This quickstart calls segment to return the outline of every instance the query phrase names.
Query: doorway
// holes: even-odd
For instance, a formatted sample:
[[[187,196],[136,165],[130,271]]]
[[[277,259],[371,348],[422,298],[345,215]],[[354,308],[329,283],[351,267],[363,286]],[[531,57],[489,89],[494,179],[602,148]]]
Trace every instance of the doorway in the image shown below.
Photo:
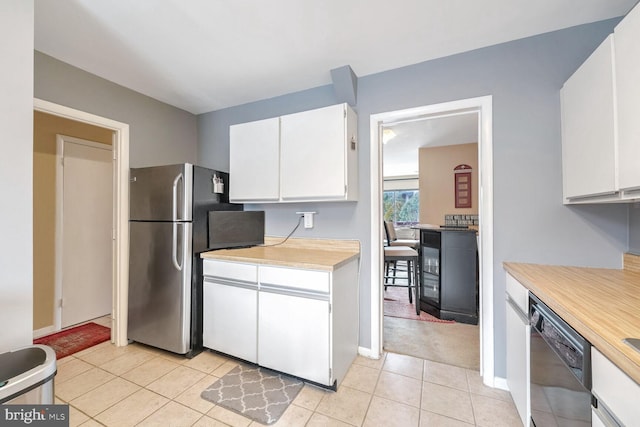
[[[128,229],[128,207],[129,142],[129,125],[106,118],[39,99],[34,99],[34,111],[41,112],[106,129],[113,133],[113,155],[115,163],[113,190],[113,225],[111,245],[112,263],[112,288],[111,296],[112,318],[111,341],[118,346],[123,346],[127,344],[127,317],[128,261],[129,242]]]
[[[382,294],[381,290],[382,276],[382,243],[383,239],[382,224],[382,131],[385,124],[401,121],[443,115],[476,112],[479,116],[479,126],[478,155],[480,167],[479,190],[479,216],[480,220],[479,241],[479,257],[480,277],[479,308],[480,372],[486,385],[494,386],[493,316],[493,220],[492,201],[493,197],[492,134],[492,96],[479,97],[372,115],[370,119],[371,153],[370,157],[371,183],[371,287],[371,357],[379,357],[382,350],[383,335]]]
[[[383,215],[387,228],[393,227],[398,240],[391,245],[407,244],[417,249],[422,236],[418,224],[445,225],[477,229],[478,207],[478,111],[448,114],[397,121],[383,124]],[[467,286],[452,300],[453,292],[447,292],[444,312],[440,314],[439,284],[434,289],[424,284],[433,283],[434,277],[438,277],[438,267],[431,267],[428,281],[420,274],[420,316],[416,315],[416,307],[407,298],[406,289],[388,286],[389,278],[385,283],[383,295],[383,349],[388,352],[398,353],[469,369],[479,371],[479,328],[477,324],[477,281],[475,272],[476,258],[475,254],[476,232],[458,231],[446,235],[450,238],[463,239],[473,246],[473,259],[467,259],[461,267],[466,266],[467,280],[458,275],[457,283]],[[457,203],[454,191],[454,177],[461,164],[465,164],[465,194],[468,204]],[[401,286],[408,284],[403,271],[400,279],[392,280]],[[434,265],[440,260],[436,254]],[[449,312],[450,306],[457,308]],[[459,272],[457,267],[450,271]]]
[[[63,135],[56,135],[56,244],[56,291],[57,297],[56,330],[62,329],[111,314],[112,290],[112,252],[111,247],[113,223],[113,150],[111,145]]]

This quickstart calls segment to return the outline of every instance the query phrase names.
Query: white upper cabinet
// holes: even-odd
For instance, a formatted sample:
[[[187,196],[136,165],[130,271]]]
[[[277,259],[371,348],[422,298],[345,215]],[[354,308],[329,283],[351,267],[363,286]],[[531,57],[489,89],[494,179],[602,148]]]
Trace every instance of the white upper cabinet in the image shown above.
[[[618,120],[619,186],[625,196],[634,197],[632,190],[636,190],[635,197],[640,197],[640,58],[640,6],[636,6],[616,27],[614,33],[615,40],[617,100]]]
[[[278,117],[230,126],[230,181],[229,196],[231,200],[236,202],[257,201],[275,201],[279,199],[280,184],[279,164],[280,160],[279,151],[279,140],[280,128]]]
[[[230,126],[230,201],[235,202],[293,202],[316,201],[348,201],[357,200],[358,179],[357,130],[357,115],[346,103],[260,121]]]
[[[563,197],[565,204],[581,203],[628,202],[640,200],[640,114],[640,17],[640,6],[636,6],[616,27],[614,33],[609,36],[565,84],[561,90],[562,118]]]
[[[281,196],[284,201],[312,199],[317,200],[355,200],[356,185],[349,180],[349,173],[355,173],[356,156],[355,113],[345,104],[331,106],[281,117]],[[354,117],[347,117],[348,113]]]
[[[580,198],[612,195],[617,192],[616,161],[616,127],[614,86],[613,35],[610,35],[565,83],[561,90],[562,132],[563,193],[565,202],[570,202]]]

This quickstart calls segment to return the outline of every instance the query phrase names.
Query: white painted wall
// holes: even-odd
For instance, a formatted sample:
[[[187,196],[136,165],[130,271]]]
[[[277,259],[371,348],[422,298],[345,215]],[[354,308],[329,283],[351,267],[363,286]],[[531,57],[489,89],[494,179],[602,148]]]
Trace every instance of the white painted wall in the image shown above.
[[[2,244],[0,248],[0,353],[32,344],[32,257],[32,162],[33,132],[33,60],[34,38],[34,0],[1,0],[0,5],[0,55],[3,65],[0,74],[0,127],[2,134],[0,141],[0,192],[2,199],[0,206],[0,221],[3,225]]]

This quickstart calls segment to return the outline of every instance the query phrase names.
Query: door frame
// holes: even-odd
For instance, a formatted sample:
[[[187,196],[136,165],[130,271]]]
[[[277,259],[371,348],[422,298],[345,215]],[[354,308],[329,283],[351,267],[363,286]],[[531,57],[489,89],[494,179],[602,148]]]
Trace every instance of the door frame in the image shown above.
[[[54,299],[54,330],[59,332],[62,328],[62,317],[63,307],[60,302],[63,297],[63,256],[64,228],[63,224],[64,218],[64,171],[63,167],[64,151],[64,144],[68,142],[82,145],[111,152],[112,160],[113,158],[114,146],[94,141],[69,136],[61,134],[56,134],[56,183],[55,228],[55,276]],[[112,194],[115,184],[115,161],[113,161],[111,169],[112,189]],[[114,227],[114,219],[112,214],[112,230]],[[113,272],[112,270],[112,288],[113,286]],[[114,206],[113,199],[110,205]]]
[[[34,97],[34,110],[111,130],[114,134],[113,139],[113,153],[115,157],[113,215],[114,222],[112,251],[113,257],[113,270],[112,317],[111,340],[117,347],[127,345],[128,266],[129,244],[128,226],[129,208],[129,187],[128,183],[129,171],[129,125],[124,123],[43,100]]]
[[[382,167],[382,134],[381,129],[384,124],[421,117],[438,117],[465,112],[478,114],[478,130],[479,186],[479,250],[480,285],[479,296],[480,356],[480,371],[484,384],[493,387],[496,382],[494,371],[494,345],[493,286],[493,169],[492,114],[492,95],[477,97],[370,115],[370,165],[371,187],[370,200],[371,224],[370,228],[371,254],[371,357],[378,358],[382,354],[383,336],[383,298],[381,287],[383,259],[382,248],[383,243],[382,226],[382,190],[383,186]]]

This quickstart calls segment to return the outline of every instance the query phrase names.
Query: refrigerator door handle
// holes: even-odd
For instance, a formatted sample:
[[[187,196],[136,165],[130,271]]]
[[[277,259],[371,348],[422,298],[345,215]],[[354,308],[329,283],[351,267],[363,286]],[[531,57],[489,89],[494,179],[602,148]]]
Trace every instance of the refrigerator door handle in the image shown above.
[[[178,271],[182,271],[183,266],[178,262],[177,239],[178,230],[177,229],[180,224],[176,222],[173,223],[172,252],[172,260],[173,264]]]
[[[173,221],[177,221],[179,220],[178,215],[178,184],[179,182],[184,180],[183,174],[181,173],[174,179],[173,183],[172,204],[172,209]],[[175,242],[175,238],[174,236],[174,240]]]

